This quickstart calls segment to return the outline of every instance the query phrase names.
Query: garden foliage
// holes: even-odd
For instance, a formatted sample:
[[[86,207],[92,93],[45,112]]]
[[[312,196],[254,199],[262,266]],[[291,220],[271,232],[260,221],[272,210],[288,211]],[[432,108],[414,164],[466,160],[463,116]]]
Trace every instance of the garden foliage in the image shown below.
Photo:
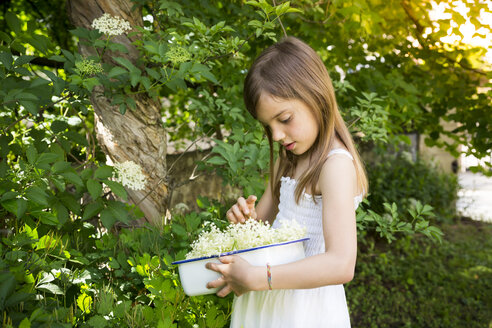
[[[444,133],[436,120],[441,114],[463,123],[455,142],[469,142],[481,156],[490,148],[487,123],[472,125],[478,114],[486,118],[487,95],[476,93],[473,71],[479,56],[473,50],[456,48],[450,55],[460,55],[467,60],[439,59],[440,54],[411,47],[398,22],[382,20],[388,12],[402,10],[396,4],[356,1],[354,6],[342,1],[314,4],[309,1],[273,5],[263,0],[242,2],[201,1],[203,8],[193,5],[194,1],[152,1],[134,0],[134,8],[147,16],[143,26],[132,26],[133,48],[139,55],[136,63],[125,59],[129,49],[100,22],[91,29],[46,30],[39,20],[18,2],[12,1],[12,10],[4,10],[0,35],[0,166],[0,312],[5,327],[120,327],[221,327],[227,325],[232,298],[220,299],[214,296],[185,297],[172,261],[182,259],[207,220],[223,228],[228,200],[198,199],[202,211],[163,217],[161,224],[129,228],[143,216],[137,205],[128,202],[128,190],[142,186],[138,179],[123,179],[117,166],[106,165],[106,155],[99,145],[95,130],[93,102],[97,89],[121,115],[136,110],[141,94],[162,102],[163,126],[172,142],[213,136],[216,145],[200,164],[200,169],[215,172],[228,184],[240,187],[247,194],[262,194],[268,169],[268,147],[260,125],[244,111],[241,98],[242,84],[247,68],[259,51],[281,37],[283,29],[308,41],[319,52],[331,72],[342,111],[360,146],[394,144],[407,140],[402,133],[416,129],[430,133],[430,144],[439,144],[438,134]],[[428,198],[400,194],[394,186],[387,195],[381,185],[403,173],[384,175],[379,167],[368,171],[376,188],[357,214],[358,232],[363,241],[372,234],[391,242],[405,234],[423,233],[435,241],[442,241],[442,232],[431,224],[434,214],[451,215],[440,211],[452,201],[452,188],[435,203]],[[406,170],[409,184],[419,189],[421,173],[433,174],[418,162],[396,165]],[[326,28],[326,36],[319,37],[319,22],[326,21],[344,29]],[[48,14],[51,8],[40,4],[37,12],[47,12],[46,22],[56,22]],[[449,81],[460,81],[459,93],[449,92]],[[90,55],[76,51],[76,44],[91,48]],[[395,26],[399,26],[393,38],[381,37]],[[429,60],[420,65],[414,64],[425,54]],[[459,110],[473,105],[473,115]],[[378,62],[365,57],[377,53]],[[116,33],[128,32],[125,24]],[[448,144],[450,151],[456,151],[455,144]],[[394,49],[410,54],[402,57]],[[112,61],[103,60],[110,53]],[[415,8],[419,16],[426,14]]]

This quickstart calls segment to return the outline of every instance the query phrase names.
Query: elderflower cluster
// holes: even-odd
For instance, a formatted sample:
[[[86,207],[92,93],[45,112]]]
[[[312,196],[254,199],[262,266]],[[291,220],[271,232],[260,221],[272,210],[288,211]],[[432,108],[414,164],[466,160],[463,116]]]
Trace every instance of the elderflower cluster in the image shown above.
[[[100,32],[112,36],[122,35],[127,31],[132,30],[129,22],[123,19],[118,17],[114,17],[106,13],[100,17],[96,19],[92,22],[91,27],[98,30]]]
[[[146,182],[146,178],[143,173],[142,169],[139,165],[132,161],[126,161],[122,163],[116,163],[114,166],[115,171],[113,174],[113,178],[124,186],[129,188],[133,190],[144,190]]]
[[[174,65],[179,64],[190,60],[191,56],[189,52],[185,49],[181,47],[180,47],[175,46],[171,48],[166,52],[166,56]]]
[[[79,70],[80,74],[85,75],[85,74],[90,75],[92,75],[103,72],[103,69],[101,63],[97,63],[93,60],[84,59],[84,60],[76,62],[75,65],[78,70]]]
[[[218,255],[222,253],[239,250],[296,240],[303,238],[306,234],[306,228],[301,226],[294,220],[290,221],[286,220],[282,221],[280,227],[276,229],[270,227],[269,223],[252,219],[248,219],[244,224],[230,224],[223,232],[219,229],[211,222],[209,231],[204,231],[200,234],[198,239],[191,244],[192,250],[186,254],[186,259],[190,259],[209,256]]]

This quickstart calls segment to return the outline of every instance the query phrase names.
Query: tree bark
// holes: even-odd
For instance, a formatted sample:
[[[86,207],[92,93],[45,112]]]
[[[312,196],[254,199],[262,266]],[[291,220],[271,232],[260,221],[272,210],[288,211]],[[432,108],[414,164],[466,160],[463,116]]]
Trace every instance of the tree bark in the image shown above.
[[[155,224],[161,221],[162,217],[166,214],[168,197],[166,155],[167,151],[166,132],[162,126],[160,111],[161,107],[159,103],[146,94],[139,94],[134,97],[136,104],[136,110],[128,109],[124,115],[120,114],[118,107],[111,105],[111,99],[104,98],[102,87],[95,87],[91,99],[94,110],[95,120],[94,124],[98,141],[108,160],[114,163],[120,163],[129,160],[133,161],[141,166],[147,178],[146,190],[138,191],[127,189],[130,201],[139,206],[148,221]],[[105,13],[122,18],[130,22],[131,26],[143,26],[141,12],[132,9],[133,3],[129,0],[68,0],[67,6],[68,14],[74,26],[91,29],[92,21]],[[132,44],[132,40],[126,35],[114,36],[112,41],[121,43],[129,50],[128,54],[118,54],[119,57],[125,57],[135,64],[139,52]],[[79,50],[83,56],[88,56],[94,54],[93,48],[79,44]],[[112,54],[108,52],[103,56],[103,61],[112,63]]]

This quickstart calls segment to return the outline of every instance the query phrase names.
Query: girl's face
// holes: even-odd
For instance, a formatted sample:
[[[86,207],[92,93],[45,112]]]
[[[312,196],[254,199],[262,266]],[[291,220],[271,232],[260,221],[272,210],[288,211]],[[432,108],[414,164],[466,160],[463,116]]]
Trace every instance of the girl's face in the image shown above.
[[[319,132],[319,125],[311,109],[304,102],[294,99],[288,100],[274,97],[267,93],[262,93],[257,106],[257,116],[259,121],[263,124],[268,127],[271,132],[273,140],[295,155],[303,155],[310,149],[316,140]]]

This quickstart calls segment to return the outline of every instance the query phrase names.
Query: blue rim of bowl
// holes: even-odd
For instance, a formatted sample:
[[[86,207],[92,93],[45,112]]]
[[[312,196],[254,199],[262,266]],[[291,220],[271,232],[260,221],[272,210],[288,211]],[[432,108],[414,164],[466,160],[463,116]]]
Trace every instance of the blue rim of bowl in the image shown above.
[[[177,265],[190,262],[198,261],[206,259],[216,258],[224,256],[237,254],[250,251],[266,248],[294,243],[301,242],[303,242],[310,239],[311,238],[304,238],[285,242],[266,245],[257,247],[233,251],[222,253],[219,255],[206,256],[204,257],[189,259],[177,261],[170,263],[173,265]]]

